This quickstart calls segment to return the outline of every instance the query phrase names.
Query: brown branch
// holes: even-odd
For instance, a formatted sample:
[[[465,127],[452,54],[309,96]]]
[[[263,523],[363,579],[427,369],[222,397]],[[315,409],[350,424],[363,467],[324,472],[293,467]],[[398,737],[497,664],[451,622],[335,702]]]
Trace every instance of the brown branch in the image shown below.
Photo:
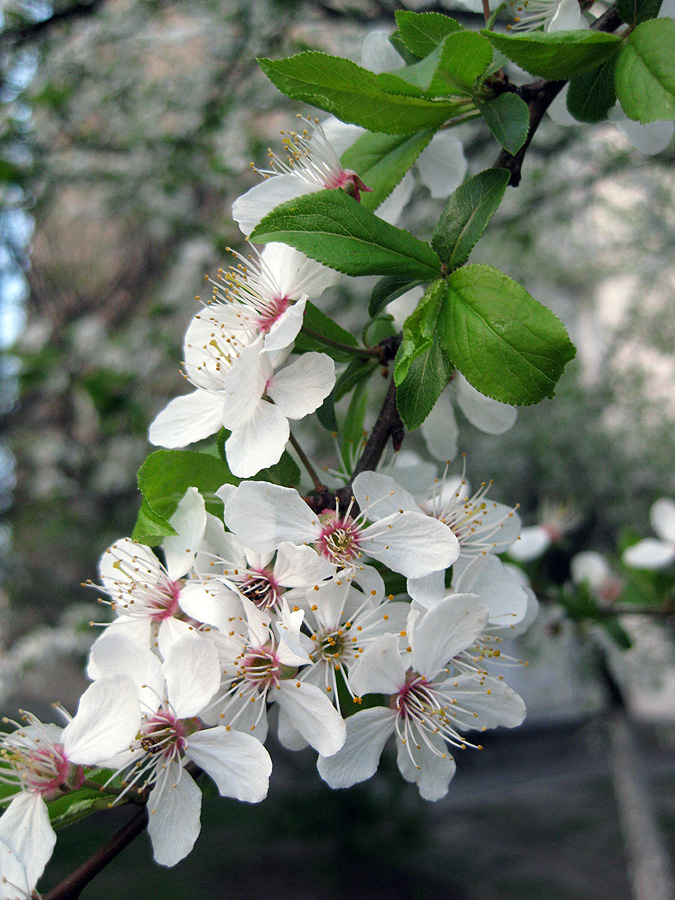
[[[54,12],[49,18],[0,31],[0,41],[20,43],[36,38],[49,31],[53,27],[71,19],[75,19],[95,13],[106,0],[90,0],[90,2],[76,2],[71,6]]]
[[[120,830],[110,841],[94,853],[91,858],[79,867],[69,876],[44,896],[44,900],[77,900],[85,886],[144,830],[148,821],[148,809],[144,805]]]
[[[498,168],[503,168],[510,172],[509,184],[513,187],[517,187],[521,179],[521,170],[525,155],[547,109],[566,84],[566,80],[556,81],[547,81],[542,78],[532,83],[519,87],[505,83],[503,90],[515,93],[527,103],[530,114],[530,123],[526,142],[514,156],[504,149],[500,153],[494,165]],[[614,5],[592,24],[591,29],[606,32],[613,32],[623,23],[618,14]]]

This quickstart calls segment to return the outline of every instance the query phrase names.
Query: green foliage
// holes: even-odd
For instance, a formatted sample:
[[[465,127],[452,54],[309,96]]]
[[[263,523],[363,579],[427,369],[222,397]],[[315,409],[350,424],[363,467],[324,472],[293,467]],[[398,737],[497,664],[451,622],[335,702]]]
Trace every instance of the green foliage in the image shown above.
[[[503,93],[490,101],[477,103],[478,110],[495,138],[503,148],[513,155],[524,145],[529,129],[529,108],[523,99],[512,93]]]
[[[157,450],[145,460],[138,473],[138,483],[143,496],[141,510],[132,537],[142,543],[152,546],[159,544],[164,536],[175,533],[168,521],[176,510],[177,506],[189,487],[196,487],[205,499],[207,511],[222,518],[223,510],[222,503],[215,495],[216,490],[224,484],[237,484],[238,480],[232,474],[224,461],[213,455],[186,450]]]
[[[567,107],[570,113],[579,121],[592,123],[605,120],[608,110],[616,103],[616,93],[614,85],[614,77],[616,61],[616,56],[592,71],[580,74],[571,79],[567,96]]]
[[[404,323],[403,327],[402,342],[396,357],[394,376],[394,380],[397,387],[401,385],[407,375],[413,359],[428,348],[432,342],[444,293],[444,283],[439,278],[428,288],[417,307]]]
[[[434,12],[417,13],[412,11],[400,10],[395,13],[399,37],[410,52],[421,59],[429,55],[448,35],[463,29],[459,22],[443,14]]]
[[[465,107],[455,101],[442,102],[385,91],[378,82],[378,76],[348,60],[331,56],[317,51],[307,51],[282,60],[260,59],[259,64],[266,75],[279,90],[290,98],[308,103],[335,115],[343,121],[359,125],[371,131],[392,134],[410,134],[439,126]]]
[[[411,361],[405,378],[399,385],[396,396],[397,408],[406,427],[411,431],[419,427],[432,410],[439,396],[447,384],[453,369],[442,347],[438,333],[434,333],[430,342]]]
[[[344,345],[356,348],[359,344],[351,333],[342,328],[313,304],[308,301],[306,305],[303,320],[303,329],[295,340],[294,351],[300,353],[310,351],[324,352],[337,361],[348,362],[353,358],[353,354],[336,348],[316,338],[315,336],[324,337],[330,341],[334,341]]]
[[[675,21],[669,18],[661,18],[642,22],[630,33],[623,44],[616,63],[615,82],[617,96],[625,113],[629,118],[645,123],[661,119],[675,119],[675,66],[673,62],[675,42]]]
[[[264,243],[274,241],[289,244],[314,259],[348,275],[387,275],[426,280],[433,278],[440,272],[440,261],[432,248],[409,233],[386,223],[340,189],[334,189],[308,194],[279,205],[263,219],[251,234],[251,241]]]
[[[624,22],[633,26],[647,20],[656,18],[662,5],[662,0],[617,0],[616,5],[617,12]]]
[[[415,96],[445,97],[449,96],[470,97],[473,93],[475,84],[488,67],[492,59],[492,49],[488,40],[480,34],[462,30],[450,34],[425,59],[414,65],[388,73],[383,73],[377,76],[377,82],[385,91],[404,94],[410,93]]]
[[[536,32],[520,35],[509,35],[485,32],[494,47],[503,53],[509,59],[533,75],[549,79],[567,79],[582,72],[596,68],[615,54],[621,45],[621,40],[618,36],[602,32],[585,31],[543,32]]]
[[[378,281],[372,291],[368,307],[368,313],[373,318],[377,316],[389,303],[406,293],[413,288],[419,285],[421,281],[411,281],[405,277],[401,277],[385,276]]]
[[[365,133],[341,156],[341,162],[344,167],[357,172],[370,191],[362,193],[360,202],[366,209],[375,210],[389,195],[431,140],[434,134],[434,130],[428,130],[412,135],[393,135]]]
[[[442,343],[454,365],[477,390],[489,397],[509,404],[528,405],[551,396],[565,366],[576,354],[563,325],[553,313],[535,300],[516,282],[492,267],[471,265],[456,270],[445,280],[445,290],[439,310],[439,325]]]
[[[502,201],[509,179],[509,173],[503,169],[488,169],[478,174],[461,185],[453,192],[443,212],[431,241],[432,246],[442,261],[451,271],[460,266],[467,260],[472,249]]]
[[[533,299],[522,287],[502,273],[488,266],[466,266],[435,282],[430,287],[417,308],[404,324],[403,341],[396,360],[395,381],[400,387],[416,358],[427,351],[436,337],[452,363],[476,389],[485,395],[504,403],[528,405],[551,396],[564,367],[575,352],[564,327],[553,313]]]

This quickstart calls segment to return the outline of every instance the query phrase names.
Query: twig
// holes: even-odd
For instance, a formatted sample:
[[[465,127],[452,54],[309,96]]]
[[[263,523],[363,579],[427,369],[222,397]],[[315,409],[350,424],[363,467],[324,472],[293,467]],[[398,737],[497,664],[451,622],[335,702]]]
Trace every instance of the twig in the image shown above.
[[[91,858],[79,867],[58,885],[44,896],[44,900],[77,900],[85,886],[145,829],[148,821],[148,809],[144,805],[120,830],[109,842],[94,853]]]
[[[297,440],[291,432],[289,440],[295,450],[314,484],[315,490],[319,493],[325,492],[326,488],[318,476],[313,466],[305,453],[300,446]]]
[[[520,183],[522,166],[525,155],[547,109],[566,84],[566,80],[554,81],[548,81],[540,79],[532,83],[519,87],[508,84],[504,84],[504,90],[515,93],[527,103],[530,114],[530,121],[528,134],[525,142],[518,152],[514,155],[505,150],[501,151],[494,165],[498,168],[503,168],[510,172],[509,184],[516,188]],[[618,14],[614,5],[592,24],[591,28],[596,31],[607,32],[613,32],[623,23]]]
[[[49,18],[8,29],[0,32],[0,41],[16,42],[20,43],[41,36],[43,32],[47,32],[54,26],[66,21],[95,13],[106,0],[90,0],[90,2],[76,2],[71,6],[54,12]]]

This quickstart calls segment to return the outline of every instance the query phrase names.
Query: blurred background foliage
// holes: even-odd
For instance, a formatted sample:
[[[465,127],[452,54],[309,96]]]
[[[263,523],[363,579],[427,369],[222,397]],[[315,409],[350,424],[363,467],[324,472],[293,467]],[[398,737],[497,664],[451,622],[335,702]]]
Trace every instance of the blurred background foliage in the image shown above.
[[[396,0],[97,0],[78,2],[3,1],[0,37],[0,532],[0,692],[9,703],[31,701],[36,711],[57,697],[72,708],[84,684],[80,669],[89,639],[87,622],[103,615],[84,579],[95,578],[97,558],[109,543],[132,530],[140,501],[134,475],[148,453],[147,424],[182,385],[179,373],[183,335],[205,277],[229,262],[225,247],[245,248],[230,214],[231,202],[259,179],[248,164],[264,165],[268,144],[279,150],[279,131],[292,128],[299,109],[273,89],[254,60],[314,48],[356,59],[368,30],[392,27]],[[674,494],[673,429],[675,422],[675,226],[673,146],[657,157],[640,156],[612,124],[564,129],[546,120],[527,156],[521,188],[511,191],[472,258],[502,268],[563,319],[579,349],[553,400],[520,411],[515,429],[500,437],[484,436],[463,420],[460,443],[472,482],[495,479],[494,498],[520,505],[525,524],[534,522],[543,499],[573,503],[582,522],[544,563],[546,575],[561,586],[569,576],[569,558],[583,548],[616,554],[622,532],[646,536],[649,505],[657,496]],[[534,808],[548,792],[565,786],[566,770],[550,774],[551,745],[511,735],[513,754],[527,760],[542,780],[532,792],[523,774],[508,804],[499,784],[510,764],[498,754],[473,784],[419,819],[419,802],[401,782],[382,777],[354,794],[330,794],[310,772],[311,761],[286,762],[268,805],[250,813],[226,803],[228,826],[203,841],[201,854],[178,867],[192,879],[214,854],[235,898],[252,882],[281,896],[329,898],[360,893],[363,878],[380,872],[383,896],[426,897],[442,889],[447,897],[609,897],[629,897],[607,763],[582,715],[608,702],[577,627],[552,608],[530,638],[527,653],[546,662],[540,711],[551,702],[549,721],[577,721],[571,733],[579,807],[561,808],[550,821]],[[583,855],[586,835],[601,841],[580,867],[561,863],[561,882],[550,883],[544,862],[524,872],[521,845],[536,828],[543,860],[568,835]],[[324,296],[324,311],[348,310],[353,325],[364,325],[368,286],[353,281]],[[486,129],[466,125],[460,132],[472,174],[492,164],[498,152]],[[427,237],[442,207],[419,185],[402,224]],[[121,892],[147,869],[142,848],[137,862],[119,864]],[[155,869],[136,897],[167,893],[163,873]],[[675,833],[675,815],[662,790],[661,825]],[[659,784],[673,785],[673,768],[662,764],[657,747]],[[486,753],[461,760],[469,773],[481,769]],[[505,842],[486,862],[486,844],[496,841],[495,822]],[[335,466],[331,442],[326,441],[319,462]],[[458,6],[453,15],[478,27],[480,20]],[[296,861],[284,877],[277,868],[287,856]],[[595,671],[595,694],[581,671]],[[87,897],[109,896],[93,885]]]

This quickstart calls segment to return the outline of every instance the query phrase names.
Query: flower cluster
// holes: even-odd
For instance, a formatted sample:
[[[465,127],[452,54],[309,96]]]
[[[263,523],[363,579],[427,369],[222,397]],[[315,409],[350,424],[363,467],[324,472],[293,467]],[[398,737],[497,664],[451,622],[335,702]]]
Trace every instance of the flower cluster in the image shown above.
[[[189,487],[175,508],[160,553],[128,537],[115,541],[100,558],[98,588],[115,614],[92,646],[86,671],[92,682],[66,726],[45,725],[29,713],[0,739],[0,763],[7,809],[0,819],[0,866],[6,881],[27,897],[42,873],[56,841],[49,819],[49,802],[82,788],[104,792],[112,802],[146,802],[155,860],[170,867],[190,852],[200,831],[201,775],[209,775],[222,795],[253,803],[265,798],[273,765],[264,743],[271,725],[289,750],[311,746],[318,754],[318,771],[331,787],[345,787],[372,776],[388,737],[395,735],[400,773],[430,801],[444,796],[454,772],[453,747],[478,746],[472,733],[498,726],[515,727],[524,717],[524,703],[488,665],[500,662],[502,641],[527,627],[536,600],[498,559],[519,536],[520,522],[515,510],[488,499],[489,484],[471,494],[464,477],[436,479],[414,494],[382,472],[362,471],[325,504],[309,504],[295,489],[249,478],[279,461],[290,438],[290,424],[317,410],[336,384],[335,362],[322,352],[293,353],[307,304],[335,281],[336,274],[284,245],[271,244],[247,260],[235,253],[235,264],[212,282],[213,295],[191,322],[185,338],[184,374],[195,390],[171,401],[150,426],[151,443],[177,449],[225,430],[225,455],[233,479],[215,492],[224,513],[215,517],[197,487]],[[344,170],[321,129],[314,126],[285,136],[286,160],[272,154],[264,182],[235,203],[234,213],[246,233],[279,201],[324,187],[342,188],[356,199],[367,189],[357,174]],[[499,431],[513,423],[510,415],[493,426]],[[396,597],[385,584],[398,584]]]

